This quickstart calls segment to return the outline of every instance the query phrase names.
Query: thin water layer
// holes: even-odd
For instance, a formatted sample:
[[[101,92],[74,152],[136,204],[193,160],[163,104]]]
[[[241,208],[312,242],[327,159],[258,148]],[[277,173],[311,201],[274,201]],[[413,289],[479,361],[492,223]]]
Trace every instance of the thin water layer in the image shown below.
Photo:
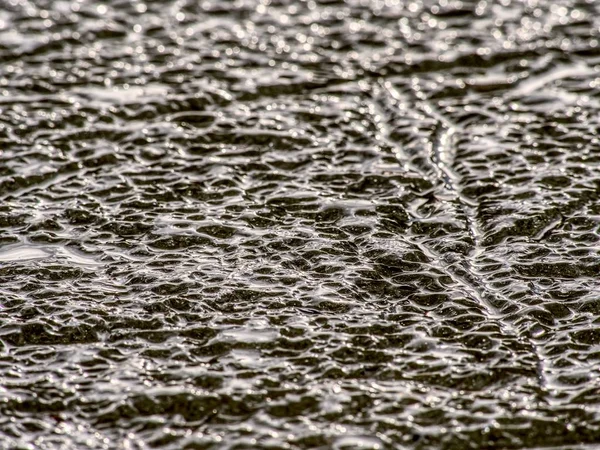
[[[39,248],[24,246],[11,246],[8,248],[3,248],[0,252],[0,262],[15,262],[31,260],[42,259],[49,257],[51,254],[43,249]]]
[[[68,263],[83,266],[97,266],[103,264],[91,256],[79,251],[56,245],[39,245],[15,244],[3,246],[0,250],[0,262],[10,263],[14,263],[32,260],[47,259],[61,260]]]
[[[0,2],[0,448],[147,449],[466,449],[591,449],[600,444],[600,289],[600,44],[600,4],[590,1],[286,1],[25,1]]]

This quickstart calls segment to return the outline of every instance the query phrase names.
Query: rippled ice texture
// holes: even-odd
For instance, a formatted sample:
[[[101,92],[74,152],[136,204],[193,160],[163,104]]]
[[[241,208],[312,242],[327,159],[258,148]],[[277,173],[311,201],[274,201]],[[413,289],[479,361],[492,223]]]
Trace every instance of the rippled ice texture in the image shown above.
[[[1,0],[0,7],[0,440],[2,448],[337,449],[591,448],[600,441],[600,140],[600,1],[487,1],[247,0],[109,1]]]

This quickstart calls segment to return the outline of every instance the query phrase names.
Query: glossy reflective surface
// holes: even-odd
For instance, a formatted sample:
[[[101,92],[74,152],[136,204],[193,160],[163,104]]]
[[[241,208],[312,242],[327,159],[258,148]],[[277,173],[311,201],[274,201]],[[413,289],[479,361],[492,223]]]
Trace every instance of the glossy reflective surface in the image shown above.
[[[600,441],[600,277],[600,140],[600,3],[592,1],[240,1],[2,1],[0,5],[0,439],[8,448],[423,449],[456,448],[591,448]]]

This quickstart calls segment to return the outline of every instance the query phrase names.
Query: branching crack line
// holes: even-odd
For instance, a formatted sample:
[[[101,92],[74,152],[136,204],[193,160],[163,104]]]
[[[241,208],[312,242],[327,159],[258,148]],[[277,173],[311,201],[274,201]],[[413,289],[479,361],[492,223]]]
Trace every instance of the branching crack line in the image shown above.
[[[441,254],[427,244],[411,241],[432,261],[443,262],[437,267],[460,284],[466,295],[477,300],[484,310],[489,319],[496,321],[507,336],[511,336],[526,344],[534,358],[538,388],[548,394],[546,371],[541,348],[529,337],[523,335],[513,320],[507,319],[505,311],[512,305],[512,301],[486,283],[485,276],[474,265],[485,250],[481,243],[482,236],[477,219],[476,209],[477,205],[463,199],[460,194],[461,177],[454,169],[456,163],[453,149],[455,140],[462,130],[461,126],[454,123],[421,95],[413,94],[408,100],[427,116],[435,121],[436,125],[429,144],[429,164],[437,179],[433,184],[439,192],[439,197],[447,199],[457,210],[458,215],[463,218],[473,246],[468,255],[451,252]],[[388,98],[399,102],[403,97],[389,80],[379,80],[378,87],[386,93]],[[423,171],[418,172],[429,178]]]

